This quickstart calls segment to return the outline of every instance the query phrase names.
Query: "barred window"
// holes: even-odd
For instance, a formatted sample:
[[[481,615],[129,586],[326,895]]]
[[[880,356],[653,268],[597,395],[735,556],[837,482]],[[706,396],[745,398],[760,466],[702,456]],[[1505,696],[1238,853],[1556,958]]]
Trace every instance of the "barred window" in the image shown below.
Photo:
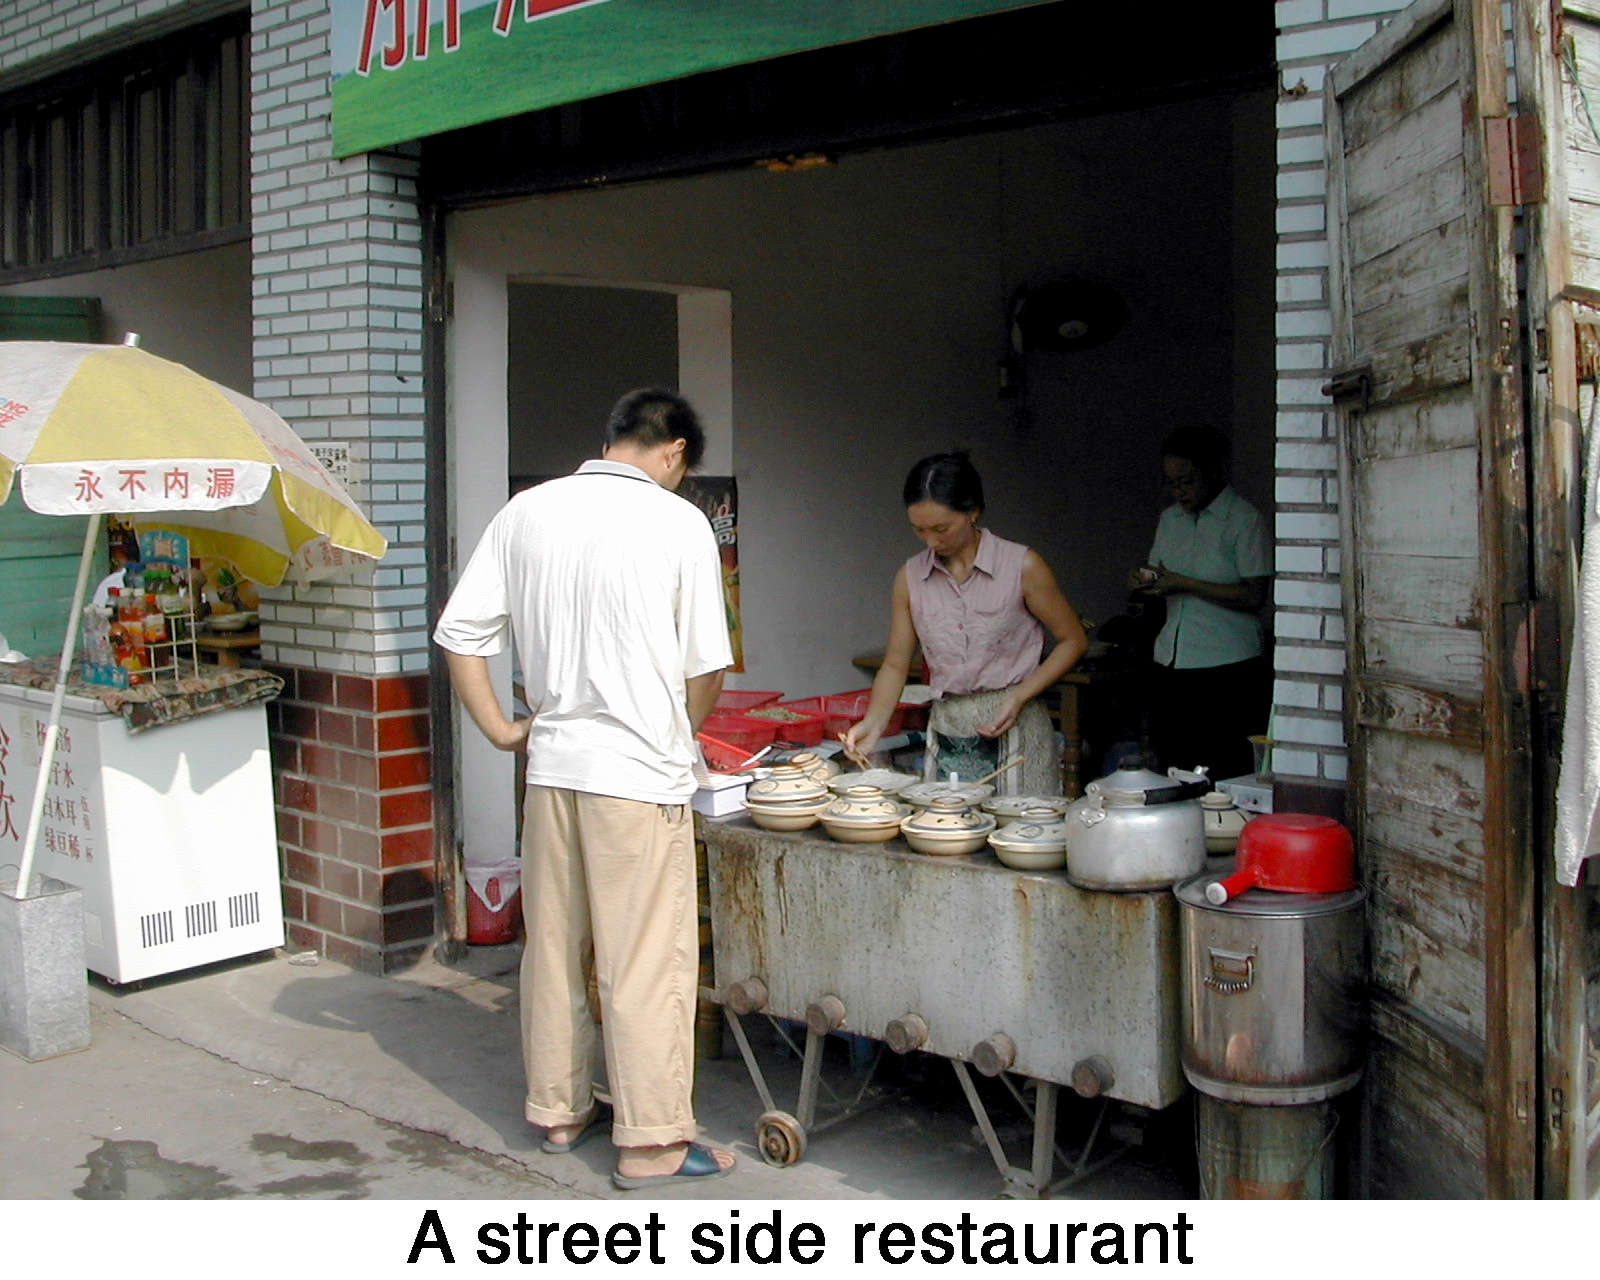
[[[63,274],[226,243],[248,236],[247,19],[236,14],[0,98],[0,281]]]

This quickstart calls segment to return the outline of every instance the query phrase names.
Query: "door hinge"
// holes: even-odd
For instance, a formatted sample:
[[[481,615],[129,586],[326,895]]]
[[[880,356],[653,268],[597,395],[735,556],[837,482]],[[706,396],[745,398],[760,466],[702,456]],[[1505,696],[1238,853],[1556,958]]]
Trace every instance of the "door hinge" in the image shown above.
[[[453,282],[448,280],[434,285],[428,290],[425,308],[427,320],[432,323],[441,323],[453,317],[454,311]]]
[[[1563,1089],[1553,1086],[1550,1090],[1548,1114],[1550,1127],[1553,1132],[1559,1134],[1564,1131],[1565,1121],[1565,1103]]]
[[[1495,206],[1515,206],[1539,203],[1545,198],[1538,118],[1530,113],[1513,116],[1484,118],[1486,161],[1490,203]]]
[[[1373,377],[1373,370],[1369,364],[1343,370],[1335,371],[1330,381],[1322,386],[1321,393],[1347,408],[1356,408],[1359,401],[1359,411],[1364,412],[1370,408]]]

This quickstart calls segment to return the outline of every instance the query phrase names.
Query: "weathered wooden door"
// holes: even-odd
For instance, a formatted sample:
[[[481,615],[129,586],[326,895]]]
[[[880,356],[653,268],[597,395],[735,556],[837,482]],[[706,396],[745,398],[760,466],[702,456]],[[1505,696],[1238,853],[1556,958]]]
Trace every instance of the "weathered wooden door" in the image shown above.
[[[1527,319],[1535,361],[1529,383],[1532,414],[1533,572],[1538,609],[1533,650],[1534,688],[1547,732],[1534,738],[1539,755],[1537,842],[1540,850],[1540,967],[1543,1026],[1541,1191],[1548,1196],[1600,1196],[1600,868],[1590,863],[1575,889],[1557,883],[1550,854],[1565,689],[1583,519],[1585,441],[1600,420],[1600,164],[1600,0],[1519,0],[1515,33],[1523,153],[1537,162],[1535,190],[1524,209],[1528,250]]]
[[[1488,163],[1507,114],[1502,10],[1498,0],[1418,0],[1330,73],[1327,100],[1337,405],[1343,447],[1352,812],[1369,895],[1370,1043],[1364,1101],[1362,1170],[1366,1193],[1376,1196],[1530,1195],[1535,1193],[1538,1113],[1533,851],[1527,836],[1528,754],[1519,732],[1524,664],[1512,660],[1528,595],[1526,445],[1511,198]]]

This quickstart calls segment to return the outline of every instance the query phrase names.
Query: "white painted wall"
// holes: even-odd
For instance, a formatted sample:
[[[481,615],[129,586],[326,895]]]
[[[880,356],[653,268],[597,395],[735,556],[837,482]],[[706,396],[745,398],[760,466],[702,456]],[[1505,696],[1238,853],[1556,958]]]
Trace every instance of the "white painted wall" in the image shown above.
[[[249,244],[239,244],[74,275],[0,287],[0,296],[100,297],[106,341],[119,342],[127,331],[139,332],[145,350],[178,362],[248,395],[252,391]]]
[[[740,554],[748,672],[742,684],[803,695],[860,685],[849,656],[884,641],[889,583],[897,565],[915,549],[898,495],[906,469],[922,454],[969,445],[989,487],[989,526],[1040,549],[1081,611],[1100,621],[1121,609],[1125,572],[1146,553],[1158,508],[1156,441],[1175,424],[1201,419],[1234,426],[1242,490],[1266,510],[1272,501],[1271,347],[1238,341],[1241,328],[1257,334],[1271,317],[1270,169],[1236,185],[1233,158],[1271,134],[1271,99],[1197,103],[854,157],[822,170],[782,175],[748,171],[521,203],[458,215],[451,231],[457,319],[450,384],[458,466],[494,466],[505,408],[505,279],[556,276],[727,290],[732,300],[733,416],[742,509]],[[1107,280],[1125,295],[1133,316],[1117,340],[1090,353],[1031,356],[1030,422],[995,394],[995,364],[1005,351],[1005,309],[1014,286],[1073,272]],[[464,555],[490,513],[457,507]],[[1231,424],[1236,405],[1261,405],[1261,420]]]

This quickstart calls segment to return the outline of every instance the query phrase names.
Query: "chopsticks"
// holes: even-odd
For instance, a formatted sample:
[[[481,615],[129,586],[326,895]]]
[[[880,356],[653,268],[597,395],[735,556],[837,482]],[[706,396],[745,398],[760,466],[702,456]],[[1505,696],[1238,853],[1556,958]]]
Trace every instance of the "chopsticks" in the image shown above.
[[[870,768],[870,761],[863,755],[851,746],[845,733],[841,732],[838,737],[844,748],[843,753],[847,758],[859,768],[865,770]]]

